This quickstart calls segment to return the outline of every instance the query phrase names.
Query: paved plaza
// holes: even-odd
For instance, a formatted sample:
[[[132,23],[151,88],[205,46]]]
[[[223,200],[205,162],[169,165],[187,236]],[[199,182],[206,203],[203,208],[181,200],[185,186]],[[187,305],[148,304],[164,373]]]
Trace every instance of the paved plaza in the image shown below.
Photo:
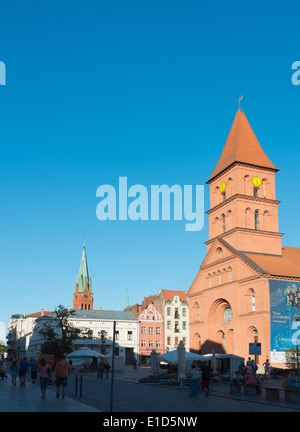
[[[264,395],[259,396],[231,395],[229,391],[229,385],[223,383],[213,384],[210,395],[206,398],[203,393],[198,394],[198,398],[189,398],[187,387],[168,386],[160,384],[139,383],[138,378],[149,376],[150,368],[142,367],[135,370],[126,366],[124,371],[115,372],[113,391],[112,412],[140,413],[217,412],[296,412],[300,411],[300,404],[287,403],[282,400],[271,402],[266,400]],[[25,387],[20,387],[18,382],[16,387],[12,387],[9,374],[7,380],[0,380],[0,412],[87,412],[110,413],[111,379],[98,379],[96,372],[83,374],[82,383],[82,396],[80,396],[80,387],[78,381],[78,395],[75,394],[75,375],[71,374],[67,391],[67,395],[65,399],[55,397],[55,386],[48,387],[46,399],[42,400],[38,381],[33,385],[28,378]],[[277,380],[273,385],[278,385]]]

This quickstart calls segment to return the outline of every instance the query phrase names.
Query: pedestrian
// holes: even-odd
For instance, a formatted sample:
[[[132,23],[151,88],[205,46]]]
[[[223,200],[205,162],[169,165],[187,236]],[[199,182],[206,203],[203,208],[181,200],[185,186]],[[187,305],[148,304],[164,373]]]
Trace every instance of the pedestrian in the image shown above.
[[[97,374],[98,380],[100,375],[101,379],[103,378],[103,374],[105,369],[105,361],[104,363],[103,359],[101,359],[98,365],[98,376]]]
[[[68,382],[68,377],[70,374],[72,367],[70,363],[66,360],[66,356],[64,355],[63,355],[61,360],[57,362],[56,367],[55,365],[56,373],[56,390],[57,388],[56,394],[56,398],[60,397],[60,388],[62,385],[62,398],[64,398]]]
[[[111,367],[108,362],[107,362],[105,366],[106,378],[107,380],[109,377],[109,372],[111,368]]]
[[[133,369],[136,370],[137,368],[137,360],[134,356],[133,363]]]
[[[287,387],[290,389],[296,389],[298,388],[297,383],[296,376],[295,372],[292,371],[287,377]]]
[[[207,397],[209,393],[210,385],[210,376],[211,370],[210,366],[206,363],[207,364],[202,364],[201,368],[202,376],[202,390],[205,390],[205,396]]]
[[[30,363],[29,364],[31,375],[32,383],[34,384],[37,378],[38,366],[38,365],[35,359],[31,359]]]
[[[271,365],[268,358],[267,360],[266,358],[266,360],[263,364],[265,370],[265,374],[268,375],[270,375]]]
[[[200,371],[196,368],[195,364],[192,364],[190,373],[191,377],[189,383],[189,397],[193,397],[194,395],[197,399],[200,388],[200,376],[201,378]]]
[[[244,386],[256,386],[257,384],[257,383],[252,371],[249,368],[245,375],[244,380]]]
[[[255,360],[252,360],[252,372],[255,379],[256,379],[256,373],[258,369],[258,367],[256,363],[255,364]]]
[[[11,365],[10,367],[10,371],[12,380],[12,386],[16,386],[16,379],[18,375],[18,365],[16,360],[14,360]]]
[[[47,363],[45,358],[42,358],[40,361],[39,365],[38,363],[38,368],[40,375],[41,399],[45,399],[47,387],[49,379],[51,376],[51,367],[49,363]]]
[[[29,364],[27,361],[26,357],[24,357],[23,361],[22,359],[19,365],[19,376],[20,384],[21,386],[25,386],[26,380],[26,376],[27,372],[29,375]]]
[[[248,357],[248,361],[247,361],[246,365],[248,368],[248,369],[252,370],[252,362],[251,357]]]

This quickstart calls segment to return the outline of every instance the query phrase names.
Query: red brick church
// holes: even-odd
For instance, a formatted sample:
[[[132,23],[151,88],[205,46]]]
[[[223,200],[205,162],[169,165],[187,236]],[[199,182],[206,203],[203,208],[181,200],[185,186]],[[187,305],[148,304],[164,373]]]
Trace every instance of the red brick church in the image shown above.
[[[276,197],[275,177],[278,170],[264,152],[243,111],[239,108],[219,160],[207,182],[210,188],[209,231],[209,238],[206,243],[207,253],[188,292],[189,301],[190,345],[191,350],[203,354],[211,352],[213,348],[219,353],[231,353],[247,358],[249,354],[249,343],[257,342],[261,344],[261,354],[257,359],[260,365],[269,357],[272,365],[285,364],[285,350],[295,346],[292,328],[295,314],[300,312],[289,301],[288,293],[300,290],[300,248],[282,246],[283,233],[279,233],[278,216],[278,206],[280,202]]]

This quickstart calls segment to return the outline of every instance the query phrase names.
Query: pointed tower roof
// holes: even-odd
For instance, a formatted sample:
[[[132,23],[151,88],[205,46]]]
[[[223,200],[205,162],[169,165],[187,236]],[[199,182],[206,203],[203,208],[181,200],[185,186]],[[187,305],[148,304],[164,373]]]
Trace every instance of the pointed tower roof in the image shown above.
[[[272,170],[279,171],[273,164],[264,152],[251,127],[242,109],[239,107],[221,155],[219,160],[210,178],[207,182],[208,184],[215,177],[231,165],[237,162],[244,163],[255,166],[272,169]]]
[[[89,276],[87,261],[86,250],[85,246],[85,242],[84,240],[82,255],[80,267],[79,274],[76,280],[76,282],[78,285],[78,292],[84,292],[86,284],[91,285],[91,279]],[[91,293],[91,286],[89,286],[89,290]]]

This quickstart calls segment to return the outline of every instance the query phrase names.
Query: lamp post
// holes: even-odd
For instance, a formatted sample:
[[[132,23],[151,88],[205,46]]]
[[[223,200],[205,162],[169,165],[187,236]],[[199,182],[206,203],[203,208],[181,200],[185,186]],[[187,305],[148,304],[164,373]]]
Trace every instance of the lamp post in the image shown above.
[[[290,291],[288,295],[288,298],[292,306],[297,306],[300,312],[300,291],[299,286],[297,290],[298,291]],[[296,350],[297,360],[297,373],[298,387],[299,397],[300,399],[300,394],[299,369],[299,350],[298,337],[297,340]],[[300,316],[299,314],[295,314],[294,316],[294,320],[299,322],[300,320]]]

